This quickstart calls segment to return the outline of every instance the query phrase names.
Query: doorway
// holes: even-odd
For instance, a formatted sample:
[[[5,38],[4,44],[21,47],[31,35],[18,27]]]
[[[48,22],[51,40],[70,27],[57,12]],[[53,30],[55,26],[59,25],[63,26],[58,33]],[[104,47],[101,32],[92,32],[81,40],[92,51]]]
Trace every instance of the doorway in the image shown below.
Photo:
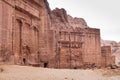
[[[25,66],[26,62],[26,58],[23,58],[23,63]]]
[[[48,63],[44,63],[44,68],[47,68],[48,67]]]

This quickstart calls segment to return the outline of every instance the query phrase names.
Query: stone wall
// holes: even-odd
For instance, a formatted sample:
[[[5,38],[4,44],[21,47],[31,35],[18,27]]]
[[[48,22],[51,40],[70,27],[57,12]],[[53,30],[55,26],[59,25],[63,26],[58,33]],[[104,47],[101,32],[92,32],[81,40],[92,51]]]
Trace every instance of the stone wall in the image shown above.
[[[0,61],[4,61],[2,62],[9,61],[10,60],[10,56],[12,53],[12,29],[13,23],[12,25],[13,21],[13,15],[11,14],[14,14],[14,7],[13,9],[12,5],[9,5],[5,2],[1,0],[0,1],[0,12],[1,10],[0,17],[1,20],[0,25],[0,53],[1,57],[0,55]]]
[[[103,46],[111,46],[111,50],[112,56],[115,56],[115,64],[118,66],[120,66],[120,42],[113,41],[107,40],[101,40],[102,47]]]
[[[75,28],[69,29],[53,29],[53,33],[54,33],[53,37],[54,39],[52,43],[51,41],[52,46],[50,47],[54,47],[52,54],[54,56],[55,54],[55,67],[58,68],[83,68],[83,66],[88,65],[89,65],[90,68],[92,64],[94,64],[99,67],[100,65],[101,67],[101,54],[100,37],[100,31],[99,29],[91,28],[82,28],[76,27],[78,28],[73,29]]]
[[[86,30],[85,28],[84,35],[85,35],[84,40],[84,46],[83,44],[84,48],[83,57],[84,60],[83,61],[88,64],[95,64],[96,66],[100,66],[101,64],[101,53],[100,38],[100,30],[99,29],[91,28],[87,28]]]
[[[46,56],[46,55],[48,52],[48,47],[45,47],[49,45],[47,42],[48,38],[47,36],[48,34],[48,30],[50,26],[50,20],[49,15],[47,11],[46,4],[44,0],[7,0],[0,0],[0,9],[2,13],[0,13],[0,34],[0,61],[8,62],[14,64],[34,64],[39,62],[40,63],[40,56]],[[44,57],[41,61],[45,61]],[[47,59],[46,63],[48,61]],[[39,54],[42,53],[44,54]]]
[[[111,51],[111,47],[109,46],[102,46],[101,49],[102,61],[102,66],[106,67],[111,65],[115,64],[115,56],[112,56]]]
[[[59,51],[57,51],[59,52],[55,54],[58,54],[59,58],[59,67],[62,68],[77,68],[81,66],[82,66],[82,43],[81,38],[83,38],[81,33],[80,35],[80,32],[68,30],[69,31],[65,30],[67,31],[62,30],[64,31],[59,31],[59,35],[58,33],[59,38],[57,40],[57,47]]]

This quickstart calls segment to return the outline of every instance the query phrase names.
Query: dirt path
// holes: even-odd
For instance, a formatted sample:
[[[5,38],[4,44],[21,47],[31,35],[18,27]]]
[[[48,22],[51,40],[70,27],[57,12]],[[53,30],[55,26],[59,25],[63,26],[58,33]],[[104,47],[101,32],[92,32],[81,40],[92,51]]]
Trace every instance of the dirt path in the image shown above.
[[[49,69],[34,67],[19,66],[13,65],[3,65],[5,66],[0,66],[0,69],[2,69],[2,71],[0,71],[0,80],[120,80],[120,76],[119,73],[116,75],[109,75],[109,77],[106,71],[108,70],[80,70],[82,69],[78,70],[63,69],[57,70],[59,69]],[[109,69],[108,72],[110,73]]]

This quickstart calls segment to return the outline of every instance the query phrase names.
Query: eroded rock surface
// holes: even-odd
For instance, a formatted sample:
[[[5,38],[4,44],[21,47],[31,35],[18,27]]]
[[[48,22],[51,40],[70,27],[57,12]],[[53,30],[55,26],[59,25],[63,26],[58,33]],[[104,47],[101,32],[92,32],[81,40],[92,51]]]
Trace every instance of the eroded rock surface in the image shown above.
[[[82,18],[79,18],[75,17],[75,18],[67,14],[66,10],[62,8],[61,9],[57,8],[51,11],[53,12],[51,13],[53,22],[53,27],[57,27],[56,26],[60,28],[72,28],[70,27],[74,28],[78,27],[83,28],[88,28],[86,21]]]

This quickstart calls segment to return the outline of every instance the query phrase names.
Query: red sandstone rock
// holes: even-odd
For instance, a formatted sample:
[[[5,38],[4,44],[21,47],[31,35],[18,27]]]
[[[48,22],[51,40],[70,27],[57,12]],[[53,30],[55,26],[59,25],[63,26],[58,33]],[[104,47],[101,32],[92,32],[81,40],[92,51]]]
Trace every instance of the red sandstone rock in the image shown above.
[[[57,8],[53,10],[51,14],[52,16],[52,24],[53,26],[52,27],[56,28],[57,27],[62,29],[67,28],[74,28],[78,27],[83,28],[88,28],[87,24],[83,18],[76,18],[78,17],[73,18],[73,17],[67,14],[66,10],[62,8],[62,9]]]
[[[52,11],[50,10],[48,2],[45,0],[0,0],[0,12],[1,10],[0,17],[0,61],[6,63],[12,64],[27,65],[39,66],[43,67],[56,68],[74,68],[72,69],[80,68],[84,68],[84,65],[87,65],[89,67],[95,64],[96,67],[102,66],[101,63],[102,56],[101,56],[100,35],[100,31],[99,29],[91,28],[88,27],[87,24],[83,18],[74,18],[68,15],[65,9],[60,9],[56,8],[56,9]]]

